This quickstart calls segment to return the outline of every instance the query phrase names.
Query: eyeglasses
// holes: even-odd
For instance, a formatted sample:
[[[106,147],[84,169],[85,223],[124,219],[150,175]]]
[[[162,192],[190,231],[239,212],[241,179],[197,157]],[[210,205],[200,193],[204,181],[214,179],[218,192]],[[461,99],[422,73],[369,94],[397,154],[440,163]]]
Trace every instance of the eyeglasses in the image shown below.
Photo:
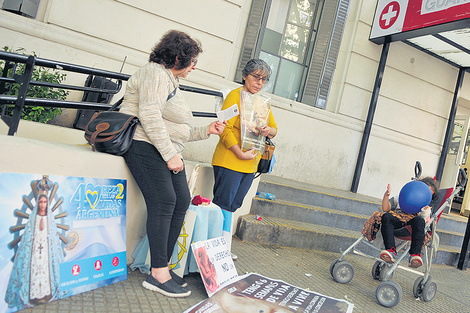
[[[193,62],[194,66],[196,66],[198,62],[198,59],[197,58],[193,58],[192,56],[191,61]]]
[[[266,77],[264,77],[260,75],[255,75],[250,73],[249,75],[250,75],[256,79],[254,80],[261,81],[264,83],[268,82],[270,80]]]

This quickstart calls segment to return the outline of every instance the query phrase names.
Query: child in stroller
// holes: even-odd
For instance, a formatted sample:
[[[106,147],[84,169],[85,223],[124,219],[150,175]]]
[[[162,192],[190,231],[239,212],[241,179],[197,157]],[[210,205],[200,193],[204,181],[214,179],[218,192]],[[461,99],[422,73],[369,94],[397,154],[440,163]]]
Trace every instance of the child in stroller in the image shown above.
[[[382,206],[383,214],[381,218],[381,231],[384,243],[385,249],[381,251],[380,258],[387,263],[394,263],[397,256],[395,242],[395,229],[399,229],[409,225],[411,228],[411,246],[409,252],[410,256],[409,267],[415,268],[420,267],[423,263],[421,256],[421,250],[425,240],[425,227],[426,223],[425,218],[429,218],[431,211],[431,206],[426,206],[418,213],[414,214],[406,213],[399,208],[398,202],[396,197],[390,198],[391,188],[389,183],[383,197]],[[432,193],[432,200],[437,200],[438,184],[432,177],[425,177],[418,180],[429,186]]]
[[[424,265],[424,274],[410,269],[414,273],[419,275],[413,286],[413,295],[426,302],[431,301],[437,293],[437,284],[431,280],[430,272],[433,257],[437,252],[439,240],[436,232],[438,221],[442,212],[450,206],[452,200],[465,185],[467,180],[465,172],[461,169],[458,176],[458,185],[455,189],[451,188],[438,190],[437,183],[430,177],[421,179],[424,187],[430,187],[432,196],[431,204],[416,213],[406,217],[405,213],[398,209],[399,205],[396,198],[390,198],[391,186],[388,186],[382,201],[382,212],[376,211],[365,223],[360,237],[341,253],[340,257],[332,262],[330,266],[330,274],[337,283],[347,284],[354,278],[354,269],[351,263],[344,260],[347,254],[351,252],[355,254],[376,260],[372,268],[372,278],[381,281],[376,290],[376,297],[379,303],[386,307],[392,307],[398,304],[402,295],[402,290],[399,284],[392,280],[393,274],[401,262],[408,253],[417,255],[410,256],[410,266]],[[381,228],[384,241],[385,249],[382,250],[372,244]],[[412,180],[419,180],[421,169],[420,163],[416,161],[415,176]],[[363,252],[358,249],[359,245],[367,247],[376,253]],[[394,236],[403,242],[396,249]],[[423,250],[424,263],[419,254]],[[396,251],[405,251],[397,256]],[[411,250],[410,241],[412,246],[415,250]],[[405,201],[402,206],[405,208]]]

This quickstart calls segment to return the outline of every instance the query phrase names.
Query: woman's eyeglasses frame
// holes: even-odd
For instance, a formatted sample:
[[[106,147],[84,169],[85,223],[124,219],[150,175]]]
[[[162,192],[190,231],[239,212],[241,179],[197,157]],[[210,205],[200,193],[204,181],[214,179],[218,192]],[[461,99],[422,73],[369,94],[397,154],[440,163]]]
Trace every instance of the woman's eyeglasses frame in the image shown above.
[[[256,79],[254,80],[261,81],[262,83],[266,83],[269,82],[269,78],[265,77],[267,76],[264,77],[260,75],[256,75],[251,73],[248,75],[250,75],[254,78]]]

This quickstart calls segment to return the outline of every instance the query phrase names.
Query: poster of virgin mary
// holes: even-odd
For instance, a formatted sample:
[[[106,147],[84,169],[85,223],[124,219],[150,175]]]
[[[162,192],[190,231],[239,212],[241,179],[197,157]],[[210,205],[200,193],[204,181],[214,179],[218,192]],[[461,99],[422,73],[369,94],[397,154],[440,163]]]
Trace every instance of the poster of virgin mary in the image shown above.
[[[0,207],[3,213],[0,222],[0,313],[9,313],[47,303],[114,283],[127,279],[126,248],[126,210],[127,188],[126,180],[120,179],[63,176],[16,173],[0,173]]]
[[[14,212],[19,221],[17,225],[10,228],[10,232],[14,234],[14,240],[8,245],[17,252],[13,255],[13,266],[5,295],[5,300],[9,307],[19,310],[62,298],[59,286],[59,264],[63,262],[64,256],[63,246],[66,240],[61,241],[56,221],[57,217],[52,213],[62,204],[62,199],[54,199],[58,186],[50,181],[46,175],[44,177],[31,183],[32,191],[29,196],[23,196],[23,208]],[[24,224],[20,223],[25,220]]]

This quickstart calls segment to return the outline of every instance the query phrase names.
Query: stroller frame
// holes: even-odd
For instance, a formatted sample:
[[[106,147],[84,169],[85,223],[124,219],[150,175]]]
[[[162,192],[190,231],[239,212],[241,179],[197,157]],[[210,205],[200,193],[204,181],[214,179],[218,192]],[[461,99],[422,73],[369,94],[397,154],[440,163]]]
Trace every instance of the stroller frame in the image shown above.
[[[386,307],[392,307],[398,304],[402,296],[402,290],[399,284],[392,280],[394,271],[399,267],[419,275],[414,284],[413,289],[413,296],[427,302],[431,301],[435,296],[437,292],[437,284],[431,280],[430,270],[431,272],[432,259],[437,253],[439,242],[439,238],[437,234],[437,223],[442,213],[451,203],[453,199],[464,187],[467,180],[466,175],[464,170],[460,169],[458,179],[458,185],[449,195],[447,191],[440,203],[440,207],[431,215],[430,220],[426,225],[424,230],[426,234],[430,234],[431,237],[423,248],[424,273],[419,272],[399,265],[402,260],[407,256],[410,249],[410,240],[403,238],[405,236],[399,232],[404,230],[404,228],[395,230],[395,237],[404,241],[396,247],[397,257],[393,264],[387,263],[376,256],[370,255],[361,251],[356,248],[361,243],[377,251],[379,256],[382,250],[370,243],[367,238],[363,235],[344,251],[339,258],[334,260],[331,264],[329,270],[331,275],[336,282],[345,284],[350,282],[353,278],[354,274],[354,268],[350,263],[344,260],[345,256],[350,252],[365,257],[376,260],[372,268],[372,277],[376,280],[382,281],[376,289],[376,297],[379,303]],[[416,168],[421,172],[420,164],[417,161]],[[415,180],[420,176],[417,172]],[[408,235],[412,235],[410,231]]]

